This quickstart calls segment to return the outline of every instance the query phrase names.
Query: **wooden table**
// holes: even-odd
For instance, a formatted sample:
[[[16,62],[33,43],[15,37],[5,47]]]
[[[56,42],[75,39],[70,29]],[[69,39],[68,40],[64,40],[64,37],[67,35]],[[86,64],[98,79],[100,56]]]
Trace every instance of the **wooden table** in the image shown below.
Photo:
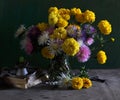
[[[120,100],[120,69],[92,69],[88,71],[91,76],[97,76],[101,79],[105,79],[105,82],[103,82],[93,81],[93,86],[91,88],[87,89],[77,90],[73,90],[57,89],[47,88],[43,88],[39,85],[25,90],[26,89],[9,88],[5,88],[0,90],[0,100]]]

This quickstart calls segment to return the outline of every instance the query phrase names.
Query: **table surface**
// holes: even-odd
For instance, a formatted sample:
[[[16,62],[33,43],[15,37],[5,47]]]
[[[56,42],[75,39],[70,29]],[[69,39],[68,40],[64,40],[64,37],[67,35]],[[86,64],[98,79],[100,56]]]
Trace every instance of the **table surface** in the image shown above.
[[[119,100],[120,98],[120,69],[92,69],[88,71],[90,76],[97,76],[101,79],[103,79],[106,81],[104,82],[93,81],[93,85],[92,87],[88,89],[76,90],[59,89],[47,88],[41,88],[41,86],[40,85],[24,90],[26,89],[9,88],[1,88],[0,91],[0,100]]]

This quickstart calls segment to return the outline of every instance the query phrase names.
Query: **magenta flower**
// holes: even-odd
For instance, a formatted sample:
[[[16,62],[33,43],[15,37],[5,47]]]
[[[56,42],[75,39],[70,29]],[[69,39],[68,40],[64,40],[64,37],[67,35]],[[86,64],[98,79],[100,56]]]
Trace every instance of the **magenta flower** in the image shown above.
[[[30,40],[28,38],[25,44],[25,49],[26,53],[30,55],[31,54],[33,50],[33,46]]]
[[[39,29],[35,26],[31,26],[28,31],[27,34],[27,38],[28,36],[31,40],[32,41],[36,41],[38,37],[41,33]]]
[[[83,44],[80,48],[80,51],[76,54],[78,55],[76,55],[79,62],[84,62],[88,61],[89,57],[90,59],[91,52],[88,46],[84,45]]]
[[[86,42],[87,43],[85,44],[89,46],[93,44],[94,40],[93,38],[87,38]]]

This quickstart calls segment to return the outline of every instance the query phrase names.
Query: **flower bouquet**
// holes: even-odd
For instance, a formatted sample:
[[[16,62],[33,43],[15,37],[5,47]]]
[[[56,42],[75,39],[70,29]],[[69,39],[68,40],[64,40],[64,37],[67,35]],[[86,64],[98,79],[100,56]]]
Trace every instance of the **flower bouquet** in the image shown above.
[[[42,54],[42,56],[46,58],[46,59],[50,59],[50,64],[48,72],[50,78],[53,82],[50,84],[57,84],[58,86],[65,87],[71,87],[74,89],[88,88],[92,86],[92,83],[84,68],[81,71],[80,75],[71,75],[69,71],[70,71],[69,65],[67,63],[66,58],[70,56],[73,56],[77,58],[80,63],[84,63],[88,61],[91,57],[91,53],[92,54],[94,50],[98,50],[98,54],[97,52],[96,57],[98,63],[102,64],[106,63],[107,57],[105,51],[101,49],[106,42],[110,41],[114,42],[114,38],[110,38],[109,40],[105,40],[103,37],[108,35],[111,33],[112,29],[111,25],[108,20],[100,20],[96,27],[94,24],[95,20],[96,17],[94,12],[89,10],[82,12],[80,8],[74,8],[68,9],[64,8],[50,7],[48,11],[48,22],[42,22],[35,24],[37,25],[32,25],[26,28],[23,24],[18,29],[15,35],[15,37],[17,37],[21,39],[21,48],[25,50],[26,53],[30,55],[31,54],[38,52]],[[96,40],[99,45],[93,49]],[[46,82],[47,85],[50,82]]]

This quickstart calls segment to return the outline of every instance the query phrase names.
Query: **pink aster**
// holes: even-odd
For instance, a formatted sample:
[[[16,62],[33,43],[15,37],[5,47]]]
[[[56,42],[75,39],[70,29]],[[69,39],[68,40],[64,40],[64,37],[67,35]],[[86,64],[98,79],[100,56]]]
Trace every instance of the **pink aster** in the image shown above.
[[[93,38],[87,38],[86,43],[86,45],[91,46],[89,45],[93,44],[94,40]]]
[[[76,55],[79,62],[84,62],[88,61],[88,60],[90,57],[91,52],[88,46],[84,45],[83,44],[80,48],[80,51],[76,54],[78,55]]]
[[[33,50],[33,46],[31,42],[32,41],[27,41],[26,45],[25,50],[27,53],[27,54],[31,54]]]
[[[33,46],[29,38],[26,38],[22,40],[20,44],[21,44],[21,49],[24,49],[25,50],[27,54],[31,54],[33,50]]]

